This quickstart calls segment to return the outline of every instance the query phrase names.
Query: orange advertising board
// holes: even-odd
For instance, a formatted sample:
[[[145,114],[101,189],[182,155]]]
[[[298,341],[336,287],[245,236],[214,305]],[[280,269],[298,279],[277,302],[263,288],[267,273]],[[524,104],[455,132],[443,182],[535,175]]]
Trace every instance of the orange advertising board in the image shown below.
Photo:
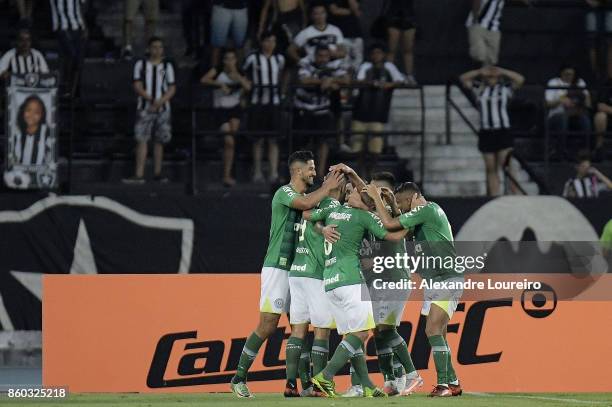
[[[43,280],[43,382],[45,386],[68,386],[72,392],[209,392],[228,391],[228,382],[235,371],[242,346],[258,321],[259,275],[251,274],[207,275],[44,275]],[[554,308],[501,298],[487,301],[471,301],[462,303],[450,323],[448,336],[456,371],[466,391],[487,392],[611,392],[612,383],[603,371],[602,362],[612,360],[612,346],[607,345],[612,335],[612,301],[559,301]],[[256,392],[280,392],[284,387],[284,342],[290,331],[284,316],[276,335],[263,345],[249,375],[250,389]],[[406,337],[416,365],[428,385],[435,383],[435,369],[424,335],[423,320],[419,318],[420,301],[408,301],[400,331]],[[340,390],[348,385],[348,376],[338,376],[337,381]],[[368,346],[370,367],[376,367],[375,357]],[[378,384],[383,380],[377,372],[373,376]]]

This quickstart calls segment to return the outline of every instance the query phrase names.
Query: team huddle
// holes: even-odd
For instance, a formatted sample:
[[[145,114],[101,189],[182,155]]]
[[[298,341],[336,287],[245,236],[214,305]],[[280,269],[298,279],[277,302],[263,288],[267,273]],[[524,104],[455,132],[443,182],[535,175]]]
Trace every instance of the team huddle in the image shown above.
[[[443,210],[435,203],[426,201],[416,184],[407,182],[395,187],[392,175],[387,173],[375,174],[367,185],[354,170],[343,164],[333,165],[319,189],[306,195],[306,190],[313,185],[316,174],[313,154],[308,151],[296,151],[289,157],[290,183],[277,189],[272,201],[272,214],[269,243],[261,274],[260,318],[258,326],[248,338],[242,352],[236,373],[231,382],[231,389],[239,397],[253,397],[247,385],[247,373],[264,341],[275,331],[282,313],[288,313],[291,326],[291,334],[286,345],[286,380],[285,397],[338,397],[333,378],[349,361],[351,376],[351,386],[342,397],[383,397],[410,394],[423,385],[423,380],[415,368],[405,341],[397,331],[410,291],[404,291],[398,296],[375,295],[372,289],[372,257],[381,255],[392,256],[406,254],[405,239],[412,239],[421,255],[456,256],[451,228]],[[425,332],[430,343],[437,374],[437,383],[429,396],[448,397],[461,395],[462,390],[452,365],[450,351],[446,338],[447,325],[457,306],[462,291],[425,290],[421,313],[427,317]],[[371,330],[373,334],[380,370],[385,379],[381,389],[370,380],[365,355],[365,346]],[[463,278],[453,270],[441,268],[434,270],[417,270],[422,278],[438,281]],[[385,271],[385,279],[395,281],[411,278],[409,271],[396,265]],[[344,337],[330,359],[329,354],[329,337],[332,328]],[[307,340],[310,325],[314,331],[313,341]],[[298,392],[298,376],[303,389]]]

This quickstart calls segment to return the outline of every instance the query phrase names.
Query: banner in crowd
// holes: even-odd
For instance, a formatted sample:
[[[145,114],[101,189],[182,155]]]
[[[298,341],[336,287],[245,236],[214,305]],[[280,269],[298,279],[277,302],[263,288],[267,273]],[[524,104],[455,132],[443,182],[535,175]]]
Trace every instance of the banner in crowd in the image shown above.
[[[6,118],[6,129],[7,139],[4,176],[4,182],[8,187],[18,189],[51,189],[57,187],[58,181],[57,159],[58,155],[57,130],[56,98],[58,83],[57,76],[53,74],[28,73],[19,75],[12,75],[7,89]]]
[[[234,192],[226,195],[178,196],[161,195],[153,199],[129,193],[112,196],[48,196],[41,194],[0,194],[0,236],[6,237],[0,240],[0,330],[42,330],[41,279],[42,274],[191,273],[259,273],[268,241],[271,198]],[[569,201],[558,197],[503,197],[495,199],[479,198],[464,199],[456,198],[434,199],[445,211],[452,226],[457,241],[486,241],[541,242],[564,241],[595,242],[611,215],[612,200],[605,198]],[[516,264],[540,257],[540,250],[528,250],[522,245],[516,251]],[[590,282],[584,278],[578,286],[587,286]],[[556,246],[555,251],[563,256],[565,251]],[[494,264],[494,256],[486,262]]]
[[[43,278],[43,386],[67,386],[73,392],[208,392],[229,391],[229,381],[236,370],[242,347],[259,320],[259,276],[251,274],[210,274],[206,275],[141,275],[85,276],[47,275]],[[534,294],[519,301],[504,297],[482,301],[461,302],[448,327],[448,338],[456,371],[465,390],[477,392],[611,392],[612,382],[596,367],[612,359],[612,346],[600,346],[593,350],[593,338],[609,338],[612,334],[612,301],[555,301],[545,296],[536,301]],[[278,328],[261,349],[249,373],[250,389],[256,392],[283,392],[285,375],[284,348],[290,331],[284,316]],[[427,384],[420,391],[428,391],[435,382],[435,369],[425,333],[425,319],[420,316],[420,301],[408,301],[399,330],[407,342],[414,362]],[[378,372],[373,340],[366,345],[370,372]],[[349,386],[346,368],[337,379],[338,388],[343,389]],[[338,335],[332,335],[332,349],[339,343]]]

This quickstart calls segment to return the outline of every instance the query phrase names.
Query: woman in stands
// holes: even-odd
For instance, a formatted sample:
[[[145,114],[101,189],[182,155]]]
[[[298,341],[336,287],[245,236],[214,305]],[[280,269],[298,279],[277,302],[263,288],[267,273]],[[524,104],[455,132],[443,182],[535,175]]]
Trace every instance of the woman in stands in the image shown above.
[[[201,79],[202,84],[215,87],[213,98],[213,105],[216,110],[215,115],[220,129],[224,136],[223,171],[223,184],[228,187],[233,187],[236,183],[235,179],[231,176],[235,152],[235,135],[239,130],[242,113],[242,108],[241,104],[243,91],[249,91],[251,88],[251,84],[245,76],[239,71],[238,66],[237,53],[233,50],[229,49],[224,52],[221,66],[211,68]]]
[[[508,112],[508,105],[514,91],[524,84],[524,77],[518,73],[495,66],[486,66],[480,69],[467,72],[460,76],[460,80],[466,88],[472,90],[477,100],[477,104],[480,114],[480,125],[478,148],[482,152],[486,168],[487,196],[497,196],[500,192],[500,181],[499,172],[513,148],[513,139],[509,131],[511,127]],[[518,193],[518,188],[511,181],[510,186],[513,193]],[[511,173],[516,180],[515,174],[510,166]]]

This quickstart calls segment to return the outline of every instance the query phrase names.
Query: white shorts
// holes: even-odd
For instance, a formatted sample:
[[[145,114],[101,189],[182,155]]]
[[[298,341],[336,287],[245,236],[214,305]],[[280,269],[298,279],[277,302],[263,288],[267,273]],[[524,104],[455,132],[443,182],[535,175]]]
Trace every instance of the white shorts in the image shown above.
[[[406,302],[410,295],[410,290],[401,290],[402,297],[405,292],[405,298],[403,301],[396,297],[392,297],[393,299],[388,300],[372,301],[372,305],[374,313],[374,318],[376,325],[384,325],[399,326],[401,322]]]
[[[277,314],[287,313],[290,306],[290,300],[288,276],[288,271],[271,267],[263,267],[261,273],[261,284],[260,307],[260,312],[272,313]]]
[[[289,277],[289,284],[291,296],[290,313],[290,324],[296,324],[311,323],[314,327],[321,328],[332,328],[335,324],[332,316],[328,299],[325,293],[323,281],[318,279],[303,277]]]
[[[367,287],[363,284],[356,284],[352,285],[338,287],[325,293],[329,301],[332,315],[335,321],[337,330],[340,335],[355,332],[365,331],[374,328],[375,324],[373,316],[372,304],[369,300],[369,295]]]
[[[425,289],[424,291],[424,298],[421,313],[423,315],[428,315],[432,304],[435,304],[444,310],[447,314],[450,321],[456,309],[463,292],[461,289],[454,290],[434,289]],[[452,278],[444,281],[463,281],[463,278]]]

